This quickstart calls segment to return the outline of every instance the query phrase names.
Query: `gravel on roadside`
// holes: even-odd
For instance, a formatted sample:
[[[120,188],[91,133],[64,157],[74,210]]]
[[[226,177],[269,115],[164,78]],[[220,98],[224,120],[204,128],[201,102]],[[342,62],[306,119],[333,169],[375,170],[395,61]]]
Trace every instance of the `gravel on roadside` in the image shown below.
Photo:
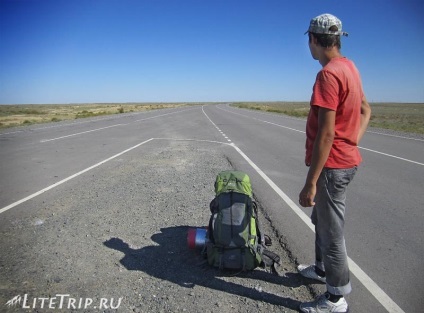
[[[271,250],[280,255],[282,276],[277,276],[260,269],[234,276],[230,273],[211,268],[199,254],[188,248],[186,239],[188,228],[205,226],[210,218],[209,203],[214,196],[213,184],[216,176],[220,171],[232,168],[225,156],[225,147],[202,142],[168,141],[154,141],[144,148],[127,154],[60,188],[50,202],[44,202],[42,198],[25,203],[31,210],[20,218],[16,218],[10,226],[0,231],[0,311],[9,312],[214,312],[297,312],[300,302],[312,300],[311,288],[296,273],[295,265],[281,244],[270,223],[265,219],[266,209],[260,206],[260,220],[263,231],[273,239]],[[18,305],[8,307],[5,303],[18,295],[27,296],[29,309],[24,309]],[[57,297],[53,309],[49,309],[47,301]],[[84,309],[85,299],[92,299],[92,304]],[[41,309],[41,298],[49,298]],[[63,309],[59,308],[59,299],[63,299]],[[70,298],[74,299],[73,306],[68,304]],[[107,307],[99,305],[102,298]]]

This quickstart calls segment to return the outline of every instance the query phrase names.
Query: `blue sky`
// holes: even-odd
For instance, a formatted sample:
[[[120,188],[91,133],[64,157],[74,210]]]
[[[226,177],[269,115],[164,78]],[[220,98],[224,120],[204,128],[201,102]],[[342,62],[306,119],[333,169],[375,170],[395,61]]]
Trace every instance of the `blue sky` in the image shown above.
[[[0,0],[0,104],[35,103],[140,102],[271,101],[308,101],[316,74],[322,66],[311,58],[305,33],[311,18],[322,13],[332,13],[340,18],[349,36],[342,39],[342,53],[355,62],[361,73],[365,92],[369,101],[404,102],[424,102],[424,0],[325,0],[321,1],[245,0],[72,0]]]

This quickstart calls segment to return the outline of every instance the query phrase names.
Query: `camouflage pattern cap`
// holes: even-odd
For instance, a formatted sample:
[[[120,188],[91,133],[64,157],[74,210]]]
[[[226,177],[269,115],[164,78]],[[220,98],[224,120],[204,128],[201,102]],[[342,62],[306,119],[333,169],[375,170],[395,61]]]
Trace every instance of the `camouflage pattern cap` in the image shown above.
[[[319,34],[340,35],[348,36],[348,33],[342,31],[342,23],[336,16],[329,14],[323,14],[311,19],[309,29],[304,33],[306,34],[310,32],[313,33]],[[337,27],[337,31],[330,31],[330,29],[333,25]]]

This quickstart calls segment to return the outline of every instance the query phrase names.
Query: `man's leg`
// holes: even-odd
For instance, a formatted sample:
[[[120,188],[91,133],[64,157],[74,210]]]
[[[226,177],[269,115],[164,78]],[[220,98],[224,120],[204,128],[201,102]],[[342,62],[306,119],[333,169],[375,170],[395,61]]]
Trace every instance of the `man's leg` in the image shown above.
[[[317,230],[317,214],[316,209],[314,206],[312,213],[312,217],[311,215],[312,222],[315,226],[315,269],[318,275],[324,277],[325,277],[325,270],[322,251],[321,248],[319,233]]]
[[[307,313],[316,312],[348,312],[348,305],[343,296],[351,292],[351,288],[344,235],[345,196],[346,188],[356,172],[356,166],[355,168],[343,170],[329,169],[324,169],[320,176],[317,185],[317,193],[315,199],[316,204],[313,209],[312,220],[316,227],[316,264],[324,263],[325,275],[325,279],[327,286],[327,292],[319,297],[314,301],[300,304],[300,310]],[[315,271],[319,271],[318,267]]]
[[[334,295],[345,295],[351,292],[348,263],[344,235],[344,220],[345,210],[346,188],[356,173],[356,167],[349,169],[324,169],[318,181],[317,186],[316,204],[313,213],[313,221],[316,226],[317,240],[317,248],[316,255],[318,264],[321,256],[324,264],[325,274],[327,286],[327,291]]]

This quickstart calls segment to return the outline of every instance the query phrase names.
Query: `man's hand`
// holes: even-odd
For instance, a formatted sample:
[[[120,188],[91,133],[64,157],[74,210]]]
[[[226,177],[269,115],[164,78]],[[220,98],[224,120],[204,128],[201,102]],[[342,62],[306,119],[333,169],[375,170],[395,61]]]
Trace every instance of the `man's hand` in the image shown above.
[[[299,195],[299,204],[303,207],[310,207],[315,205],[314,199],[316,194],[316,185],[314,184],[306,184],[302,190]]]
[[[357,140],[357,143],[358,145],[363,136],[368,126],[371,115],[371,108],[365,96],[364,96],[361,103],[361,118],[360,127]]]

